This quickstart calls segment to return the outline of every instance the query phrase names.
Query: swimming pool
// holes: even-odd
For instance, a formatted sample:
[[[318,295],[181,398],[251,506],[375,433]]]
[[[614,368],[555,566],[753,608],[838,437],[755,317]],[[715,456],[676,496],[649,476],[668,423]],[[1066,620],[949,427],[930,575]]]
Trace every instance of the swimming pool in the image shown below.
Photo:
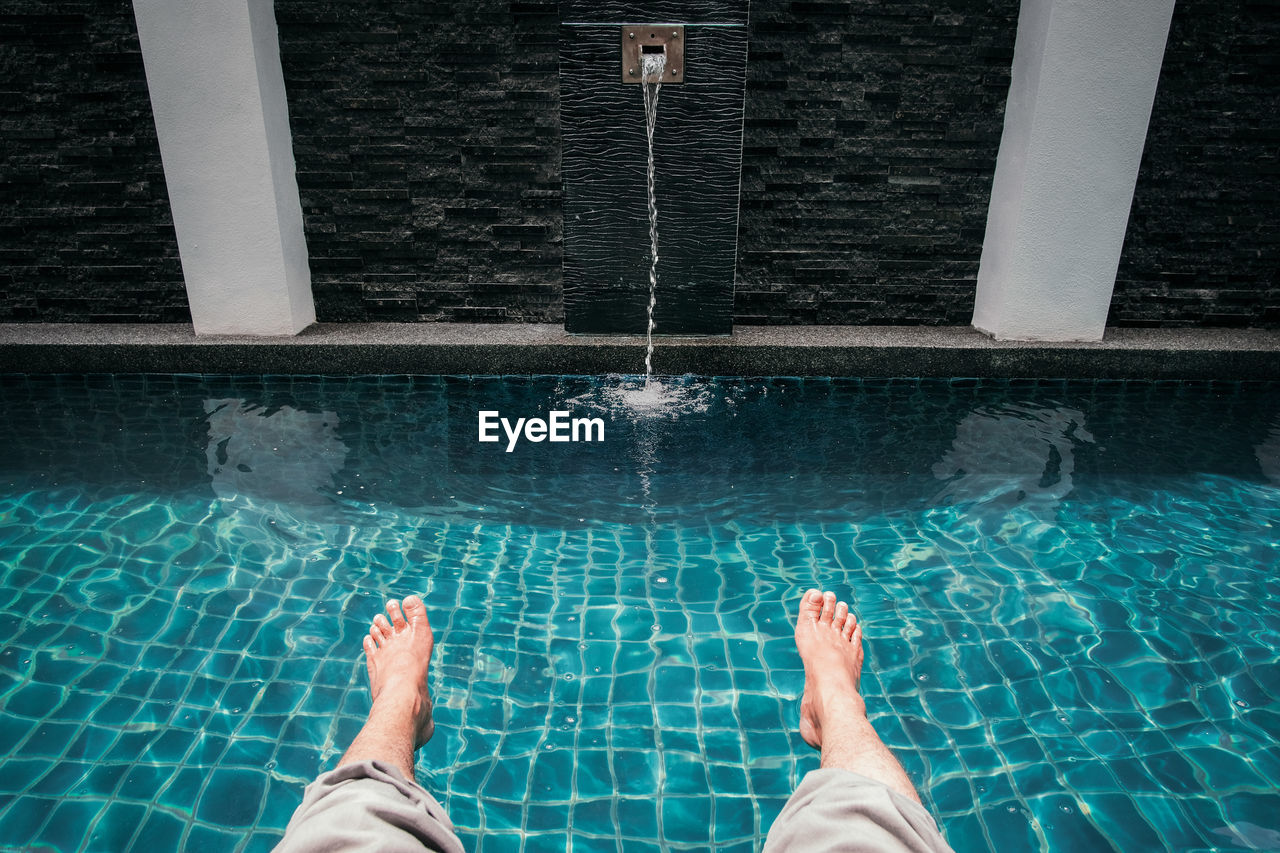
[[[834,589],[852,602],[865,626],[867,710],[957,850],[1252,849],[1280,841],[1280,608],[1280,385],[1247,383],[737,379],[672,381],[667,404],[645,408],[613,378],[4,376],[0,461],[0,680],[0,845],[57,850],[270,850],[310,779],[336,762],[368,710],[359,640],[386,596],[423,593],[436,631],[436,736],[419,754],[418,778],[445,803],[470,850],[755,850],[795,783],[818,759],[795,732],[803,675],[790,637],[795,601],[809,585]],[[539,417],[556,408],[605,420],[603,443],[479,443],[477,412]]]

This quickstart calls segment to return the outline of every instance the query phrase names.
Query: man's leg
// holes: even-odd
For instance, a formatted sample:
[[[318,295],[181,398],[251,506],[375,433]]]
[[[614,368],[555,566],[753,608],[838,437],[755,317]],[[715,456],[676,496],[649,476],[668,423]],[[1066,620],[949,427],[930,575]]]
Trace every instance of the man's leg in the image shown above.
[[[862,663],[861,628],[845,602],[838,602],[834,593],[809,590],[801,600],[795,634],[796,644],[805,669],[805,685],[800,714],[800,732],[805,741],[821,751],[821,768],[807,775],[770,830],[765,850],[787,850],[950,851],[902,767],[871,726],[859,688]]]
[[[339,766],[367,760],[380,760],[391,764],[408,779],[414,778],[414,751],[429,740],[434,730],[431,701],[426,682],[434,640],[424,604],[419,597],[411,595],[404,600],[403,609],[393,600],[387,604],[387,616],[377,614],[363,643],[372,703],[366,722],[340,761]]]
[[[277,851],[362,850],[392,852],[429,849],[447,853],[462,853],[463,849],[442,806],[414,781],[414,753],[433,733],[432,706],[426,683],[434,640],[423,601],[412,594],[401,604],[393,600],[387,604],[387,615],[378,614],[363,642],[372,702],[368,719],[336,767],[308,786],[304,799],[291,820]]]

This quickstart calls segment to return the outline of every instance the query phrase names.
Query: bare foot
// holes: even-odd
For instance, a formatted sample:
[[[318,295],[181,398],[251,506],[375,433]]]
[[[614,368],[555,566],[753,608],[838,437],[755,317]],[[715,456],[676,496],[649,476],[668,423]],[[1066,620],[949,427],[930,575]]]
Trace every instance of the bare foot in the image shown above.
[[[410,712],[414,721],[415,749],[428,741],[433,732],[432,705],[426,682],[434,641],[425,606],[421,598],[411,594],[403,600],[403,615],[399,601],[392,600],[386,605],[387,616],[379,614],[374,618],[369,634],[363,641],[373,704]]]
[[[865,717],[865,705],[859,692],[860,671],[862,666],[861,629],[845,602],[837,600],[833,592],[822,593],[810,588],[801,599],[795,633],[796,645],[805,668],[805,685],[800,714],[800,732],[806,742],[816,748],[822,749],[823,723],[834,715]]]

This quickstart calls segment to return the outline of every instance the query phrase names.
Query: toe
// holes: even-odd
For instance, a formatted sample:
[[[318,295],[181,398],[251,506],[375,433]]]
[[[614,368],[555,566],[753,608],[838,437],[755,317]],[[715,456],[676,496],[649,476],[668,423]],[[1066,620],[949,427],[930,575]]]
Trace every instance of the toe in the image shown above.
[[[375,631],[380,632],[383,638],[390,638],[392,635],[392,627],[386,616],[379,614],[374,617],[371,633],[377,640],[378,635]]]
[[[832,622],[833,629],[843,631],[847,619],[849,614],[849,609],[847,603],[843,601],[839,601],[836,606]]]
[[[388,601],[386,608],[392,626],[395,631],[402,630],[408,626],[402,613],[399,601],[393,599]]]
[[[846,639],[851,639],[858,628],[858,624],[856,616],[850,612],[841,632]]]
[[[377,650],[377,645],[373,636],[366,636],[363,641],[363,646],[365,653],[365,658],[368,681],[371,687],[377,683],[376,674],[375,654]]]
[[[806,617],[813,620],[817,620],[821,612],[822,600],[822,595],[820,591],[816,589],[809,589],[804,595],[800,603],[799,612],[801,617]]]
[[[823,596],[821,615],[820,614],[819,621],[825,624],[831,624],[833,619],[836,608],[837,600],[834,592],[827,591]]]
[[[376,624],[370,625],[369,634],[365,639],[366,643],[371,644],[375,650],[380,647],[385,638],[381,630]],[[366,646],[366,651],[368,650],[368,646]]]
[[[425,604],[419,596],[415,595],[409,595],[403,601],[403,608],[406,619],[411,626],[427,620],[427,613]]]

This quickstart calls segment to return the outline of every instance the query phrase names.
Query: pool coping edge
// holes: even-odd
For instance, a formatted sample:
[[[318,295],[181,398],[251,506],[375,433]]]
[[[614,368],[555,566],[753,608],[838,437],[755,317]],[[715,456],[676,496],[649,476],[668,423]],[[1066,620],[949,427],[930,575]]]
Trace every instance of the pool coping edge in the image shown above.
[[[644,337],[567,335],[561,326],[546,324],[355,324],[317,324],[292,337],[196,336],[189,324],[0,324],[0,373],[407,374],[633,374],[644,370]],[[654,372],[671,375],[1056,378],[1107,379],[1280,379],[1280,329],[1109,329],[1101,342],[1037,342],[997,341],[969,327],[833,326],[746,326],[725,337],[657,337]]]

